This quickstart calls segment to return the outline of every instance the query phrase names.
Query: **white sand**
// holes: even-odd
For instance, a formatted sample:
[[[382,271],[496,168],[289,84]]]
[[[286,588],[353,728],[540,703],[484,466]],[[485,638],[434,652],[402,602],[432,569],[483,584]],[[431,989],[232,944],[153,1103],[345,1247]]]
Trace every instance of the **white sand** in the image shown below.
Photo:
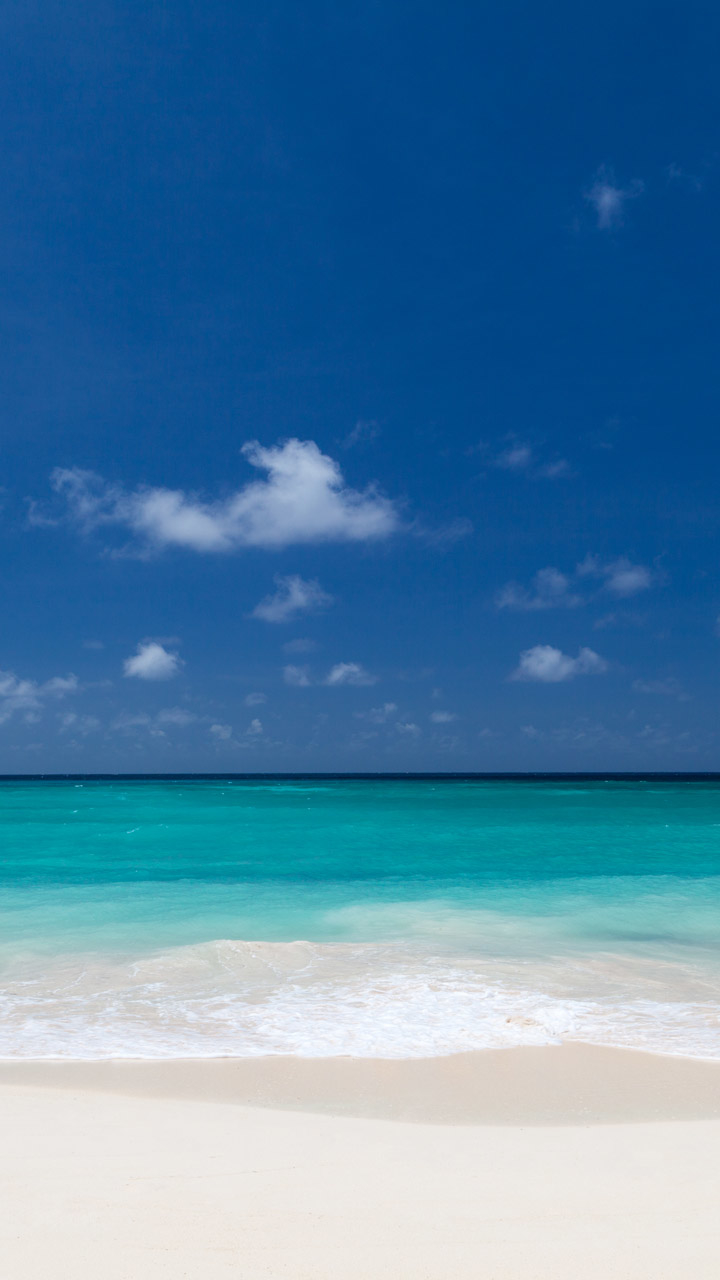
[[[294,1280],[467,1280],[717,1280],[720,1275],[720,1119],[612,1123],[570,1124],[558,1098],[556,1124],[462,1123],[457,1098],[455,1124],[413,1122],[246,1105],[228,1100],[207,1101],[228,1064],[188,1064],[183,1083],[173,1064],[131,1065],[32,1064],[0,1070],[1,1195],[0,1274],[4,1280],[165,1280],[284,1277]],[[711,1065],[674,1062],[670,1073],[679,1090],[699,1091],[701,1114],[715,1111],[720,1075]],[[512,1059],[527,1075],[527,1097],[544,1096],[543,1072],[555,1075],[561,1093],[568,1056],[549,1049],[543,1058]],[[674,1109],[661,1060],[621,1054],[615,1061],[615,1090],[646,1064],[647,1094],[657,1093],[658,1062],[664,1106]],[[574,1055],[597,1111],[598,1076],[606,1075],[607,1053]],[[471,1055],[481,1060],[470,1091],[507,1073],[508,1058]],[[457,1070],[441,1061],[425,1077],[427,1106],[443,1081],[457,1089]],[[372,1106],[377,1110],[384,1092],[388,1108],[405,1063],[388,1073],[377,1063],[381,1075]],[[258,1089],[264,1073],[277,1092],[270,1064],[251,1063]],[[354,1064],[347,1063],[346,1103],[358,1087]],[[310,1064],[301,1069],[320,1078],[327,1064]],[[416,1079],[413,1086],[416,1111],[423,1098]],[[390,1092],[381,1082],[394,1077]]]

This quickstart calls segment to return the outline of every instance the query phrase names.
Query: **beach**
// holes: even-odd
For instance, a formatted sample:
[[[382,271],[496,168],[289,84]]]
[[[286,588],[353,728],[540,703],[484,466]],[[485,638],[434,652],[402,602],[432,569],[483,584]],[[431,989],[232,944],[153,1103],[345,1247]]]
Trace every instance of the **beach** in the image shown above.
[[[289,1280],[616,1280],[716,1280],[720,1270],[720,954],[717,943],[720,878],[718,782],[274,779],[9,782],[0,792],[5,849],[0,890],[0,1101],[2,1202],[0,1276],[9,1280],[285,1278]]]
[[[277,1060],[145,1063],[5,1063],[0,1066],[0,1122],[3,1134],[1,1274],[23,1280],[101,1275],[114,1280],[277,1276],[295,1280],[359,1280],[368,1276],[431,1280],[449,1277],[524,1280],[624,1277],[633,1280],[715,1279],[720,1263],[717,1205],[720,1188],[720,1065],[582,1046],[502,1051],[415,1062]]]

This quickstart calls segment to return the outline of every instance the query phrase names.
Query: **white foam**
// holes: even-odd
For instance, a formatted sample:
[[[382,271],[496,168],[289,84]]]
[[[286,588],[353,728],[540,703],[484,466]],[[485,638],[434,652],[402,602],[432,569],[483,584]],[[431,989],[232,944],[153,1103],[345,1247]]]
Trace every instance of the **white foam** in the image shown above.
[[[720,998],[708,999],[707,982],[694,982],[685,965],[646,966],[632,957],[597,957],[580,963],[490,964],[471,959],[453,961],[388,945],[323,946],[307,942],[283,944],[223,940],[124,960],[67,956],[39,968],[31,959],[17,965],[0,992],[0,1058],[196,1058],[274,1054],[400,1058],[438,1056],[466,1050],[555,1043],[571,1040],[720,1059]]]

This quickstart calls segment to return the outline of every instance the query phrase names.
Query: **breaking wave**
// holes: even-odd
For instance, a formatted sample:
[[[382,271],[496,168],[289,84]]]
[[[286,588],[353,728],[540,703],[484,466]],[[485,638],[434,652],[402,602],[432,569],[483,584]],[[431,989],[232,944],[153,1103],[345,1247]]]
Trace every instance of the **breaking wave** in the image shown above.
[[[396,944],[349,944],[283,943],[219,940],[140,956],[110,959],[97,955],[16,958],[4,977],[0,1003],[0,1058],[199,1058],[279,1055],[402,1058],[438,1056],[469,1050],[578,1041],[705,1058],[720,1058],[720,993],[708,975],[686,963],[607,954],[575,959],[492,962],[475,956],[442,957]]]

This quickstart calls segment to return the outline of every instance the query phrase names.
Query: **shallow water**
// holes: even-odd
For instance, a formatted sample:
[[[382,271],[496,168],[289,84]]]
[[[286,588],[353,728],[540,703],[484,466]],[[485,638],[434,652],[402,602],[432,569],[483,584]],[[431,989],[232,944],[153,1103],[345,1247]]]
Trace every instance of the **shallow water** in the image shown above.
[[[0,783],[0,1057],[206,1056],[281,1053],[404,1057],[451,1053],[464,1049],[577,1040],[720,1058],[720,783],[711,781],[185,780]]]

